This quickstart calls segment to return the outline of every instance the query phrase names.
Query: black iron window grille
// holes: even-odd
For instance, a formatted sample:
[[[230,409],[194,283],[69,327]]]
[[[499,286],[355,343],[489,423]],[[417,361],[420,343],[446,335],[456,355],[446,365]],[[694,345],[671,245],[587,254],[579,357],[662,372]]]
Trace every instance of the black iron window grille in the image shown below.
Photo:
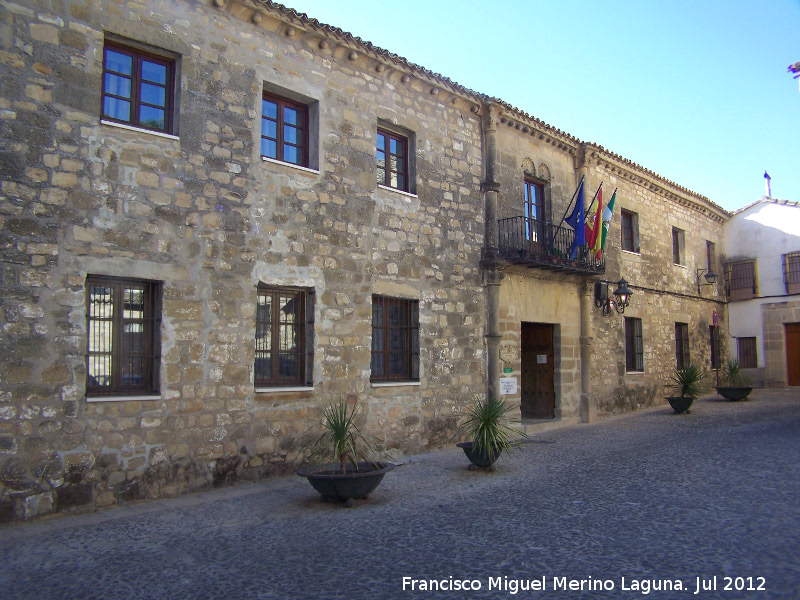
[[[87,351],[87,396],[140,395],[159,394],[161,299],[161,284],[157,282],[89,275],[86,281],[86,295],[88,344]]]
[[[372,309],[372,341],[371,382],[419,381],[419,301],[379,296],[375,295],[373,299]]]
[[[643,347],[642,324],[641,319],[633,317],[625,317],[625,342],[626,364],[626,371],[631,372],[640,372],[644,370],[643,365]]]
[[[295,386],[303,386],[312,385],[313,345],[313,291],[302,289],[271,287],[259,285],[257,293],[254,382],[256,387]]]
[[[688,367],[691,363],[690,358],[688,324],[676,322],[675,327],[676,362],[678,368]]]

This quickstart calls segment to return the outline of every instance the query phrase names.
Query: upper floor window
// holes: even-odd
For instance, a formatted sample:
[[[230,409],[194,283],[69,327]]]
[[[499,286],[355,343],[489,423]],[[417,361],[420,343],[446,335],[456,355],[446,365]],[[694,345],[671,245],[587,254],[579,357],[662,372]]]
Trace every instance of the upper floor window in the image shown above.
[[[308,109],[306,105],[278,96],[264,92],[262,100],[261,140],[261,152],[262,156],[304,167],[309,167],[309,144]]]
[[[621,244],[622,250],[636,253],[640,253],[639,246],[638,223],[638,214],[625,210],[621,210]]]
[[[173,133],[172,116],[173,112],[175,85],[175,60],[144,51],[106,41],[104,49],[102,103],[102,118],[129,125],[166,133]]]
[[[86,280],[87,331],[88,335],[86,396],[142,395],[159,394],[161,298],[161,286],[159,282],[91,275]]]
[[[800,294],[800,252],[785,254],[782,257],[785,287],[788,294]]]
[[[407,137],[378,127],[376,148],[377,168],[376,180],[377,184],[409,192],[409,141]]]
[[[707,263],[706,267],[709,272],[715,272],[716,252],[715,243],[708,241],[706,242],[707,256]]]
[[[741,300],[753,298],[757,296],[757,286],[755,268],[755,259],[748,259],[727,263],[725,266],[725,277],[727,296],[729,300]]]
[[[546,220],[544,197],[544,185],[528,179],[524,181],[524,215],[526,223],[526,239],[536,241],[542,241],[544,230],[544,224]]]
[[[640,318],[628,317],[624,317],[625,337],[626,372],[636,372],[643,371],[643,348],[642,321]]]
[[[684,265],[684,231],[674,227],[673,226],[672,230],[673,264]]]
[[[259,285],[257,293],[255,349],[255,372],[254,379],[255,387],[298,386],[312,385],[313,335],[313,293],[307,290]]]
[[[677,368],[681,368],[691,365],[690,357],[689,344],[688,324],[676,322],[675,325],[675,337],[676,359],[676,364]]]
[[[372,337],[371,382],[400,382],[419,381],[419,304],[417,300],[394,298],[375,295],[373,299],[372,310]]]

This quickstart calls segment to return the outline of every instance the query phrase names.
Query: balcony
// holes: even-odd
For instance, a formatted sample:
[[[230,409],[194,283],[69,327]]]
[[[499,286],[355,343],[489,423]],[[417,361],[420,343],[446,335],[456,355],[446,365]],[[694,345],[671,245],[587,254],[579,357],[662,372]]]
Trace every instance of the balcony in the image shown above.
[[[586,245],[578,248],[576,260],[569,260],[575,233],[572,228],[562,227],[527,217],[520,216],[499,220],[499,251],[505,260],[512,264],[572,273],[591,273],[596,274],[605,272],[604,256],[597,260]]]

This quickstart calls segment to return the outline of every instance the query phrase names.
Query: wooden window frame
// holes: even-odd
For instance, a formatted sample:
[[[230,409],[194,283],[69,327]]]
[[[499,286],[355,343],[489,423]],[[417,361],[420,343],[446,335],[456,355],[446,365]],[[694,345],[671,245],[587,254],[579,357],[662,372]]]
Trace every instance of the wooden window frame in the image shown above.
[[[743,259],[745,260],[732,261],[725,264],[725,278],[727,299],[734,301],[750,299],[758,296],[756,265],[756,259]]]
[[[684,231],[676,227],[672,227],[673,264],[685,266],[684,237]]]
[[[313,357],[314,291],[309,289],[268,285],[261,283],[257,289],[254,377],[254,387],[313,387]],[[267,299],[273,307],[286,307],[290,302],[294,301],[293,319],[282,320],[281,313],[288,315],[282,308],[269,311],[268,316],[262,306],[267,306]],[[294,372],[285,373],[280,369],[294,365]],[[291,336],[292,347],[287,336],[290,330],[294,332]],[[278,356],[277,360],[273,360],[275,352]]]
[[[688,323],[675,322],[675,337],[676,359],[676,368],[682,368],[691,364],[689,338]]]
[[[621,250],[639,254],[639,249],[637,241],[638,235],[638,223],[637,214],[627,210],[621,209]]]
[[[713,242],[707,240],[706,243],[707,265],[706,267],[709,272],[715,272],[716,254],[716,244]]]
[[[783,273],[785,288],[787,294],[800,294],[800,252],[793,252],[782,255],[782,259]]]
[[[524,183],[524,199],[523,208],[526,225],[526,240],[544,242],[545,225],[547,218],[545,203],[545,184],[526,177]]]
[[[86,279],[86,320],[87,324],[86,383],[86,396],[134,396],[159,394],[160,383],[161,335],[161,282],[140,279],[93,275],[88,275]],[[136,291],[141,293],[141,309],[132,308]],[[129,334],[141,327],[141,336],[135,340]],[[138,350],[131,347],[134,340],[139,344]],[[131,312],[139,312],[140,316],[133,316]]]
[[[261,156],[292,165],[309,168],[309,137],[310,125],[308,105],[265,91],[262,95],[261,127],[260,136],[260,148]],[[287,108],[297,111],[301,116],[302,122],[299,126],[286,122],[285,112]],[[299,130],[298,143],[292,143],[285,140],[285,127],[290,127]],[[275,141],[276,147],[275,157],[263,152],[263,140]],[[274,119],[265,114],[263,101],[271,102],[276,104],[276,115]],[[299,162],[293,162],[286,159],[286,146],[298,149]],[[265,134],[264,122],[276,122],[276,133],[274,138]]]
[[[374,383],[419,382],[419,300],[397,298],[373,294],[371,373],[370,381]],[[402,312],[401,324],[391,324],[389,309],[398,306]],[[391,340],[401,340],[401,348],[391,348]],[[399,363],[401,368],[396,368]]]
[[[376,180],[379,185],[406,192],[410,191],[409,137],[383,128],[378,127],[376,138]],[[403,170],[390,168],[391,160],[389,160],[392,156],[400,158],[404,166]],[[398,153],[391,153],[391,140],[402,144],[402,151]],[[402,184],[392,183],[393,174],[398,178],[402,176]],[[380,155],[381,151],[384,155],[384,167],[381,167]],[[382,135],[384,140],[383,146],[379,145]],[[400,164],[395,160],[395,165]]]
[[[737,340],[737,354],[741,369],[742,368],[758,368],[757,351],[757,337],[739,337]]]
[[[103,120],[119,123],[146,130],[169,134],[174,132],[173,121],[176,92],[175,78],[176,70],[176,59],[105,39],[103,50],[103,63],[101,105],[101,116]],[[142,84],[144,80],[142,74],[142,65],[144,61],[166,66],[165,97],[165,103],[163,107],[147,103],[142,100]],[[130,56],[132,60],[132,72],[130,76],[107,69],[107,54],[109,50]],[[131,83],[130,99],[106,91],[106,74],[130,79]],[[160,128],[141,123],[140,112],[141,106],[153,106],[164,111],[164,127]],[[106,98],[117,99],[131,103],[130,118],[126,120],[105,113],[105,102]],[[161,85],[154,82],[145,82],[151,85]]]
[[[624,317],[625,337],[626,372],[644,372],[643,355],[643,345],[642,322],[641,318],[631,317]]]

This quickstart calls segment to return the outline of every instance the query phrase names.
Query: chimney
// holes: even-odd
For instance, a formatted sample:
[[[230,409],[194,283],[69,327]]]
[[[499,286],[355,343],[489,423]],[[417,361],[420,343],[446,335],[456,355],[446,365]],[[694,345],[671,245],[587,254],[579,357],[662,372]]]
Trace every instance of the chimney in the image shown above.
[[[766,196],[767,198],[771,198],[771,179],[768,173],[765,171],[764,175],[766,188]]]

